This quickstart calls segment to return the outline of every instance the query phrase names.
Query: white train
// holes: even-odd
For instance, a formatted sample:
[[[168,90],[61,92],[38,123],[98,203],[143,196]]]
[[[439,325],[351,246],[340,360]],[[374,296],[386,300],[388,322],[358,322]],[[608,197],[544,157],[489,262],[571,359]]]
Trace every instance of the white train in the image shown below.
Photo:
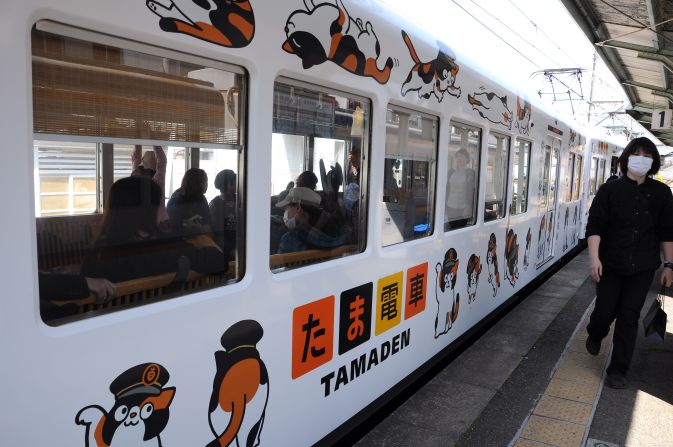
[[[554,115],[526,95],[483,75],[484,70],[401,18],[376,1],[132,0],[104,2],[28,0],[7,4],[0,18],[0,45],[3,60],[0,120],[4,165],[0,181],[10,213],[0,236],[5,257],[0,274],[5,299],[0,317],[0,394],[7,407],[0,421],[2,446],[297,446],[333,442],[364,414],[387,401],[394,387],[446,349],[579,243],[592,194],[612,171],[620,147]],[[219,196],[228,201],[226,222],[200,213],[178,222],[177,252],[162,245],[168,220],[160,203],[175,196],[185,171],[197,167],[209,173],[208,190],[199,195],[199,204]],[[136,146],[141,154],[156,149],[154,173],[165,172],[165,181],[127,184],[163,186],[164,200],[139,195],[136,204],[115,202],[115,184],[139,167],[131,161]],[[116,299],[106,303],[87,289],[86,274],[116,283]],[[307,170],[316,175],[318,196],[285,186]],[[291,231],[284,223],[278,202],[311,215]],[[123,227],[134,229],[127,245],[109,254],[111,233]],[[197,257],[205,248],[220,254],[218,268],[200,268]],[[160,214],[147,229],[131,217],[148,209]],[[217,192],[212,179],[227,168],[231,184]]]

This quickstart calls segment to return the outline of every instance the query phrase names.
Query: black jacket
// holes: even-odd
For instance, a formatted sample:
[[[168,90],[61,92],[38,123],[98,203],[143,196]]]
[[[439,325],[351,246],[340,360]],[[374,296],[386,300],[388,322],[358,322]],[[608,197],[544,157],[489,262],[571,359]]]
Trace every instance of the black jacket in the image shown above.
[[[655,270],[660,264],[660,243],[664,241],[673,241],[673,198],[670,188],[661,182],[648,178],[641,185],[625,176],[601,186],[591,205],[586,232],[586,237],[597,235],[601,237],[599,257],[605,268],[612,269],[622,274],[629,275],[649,270]]]

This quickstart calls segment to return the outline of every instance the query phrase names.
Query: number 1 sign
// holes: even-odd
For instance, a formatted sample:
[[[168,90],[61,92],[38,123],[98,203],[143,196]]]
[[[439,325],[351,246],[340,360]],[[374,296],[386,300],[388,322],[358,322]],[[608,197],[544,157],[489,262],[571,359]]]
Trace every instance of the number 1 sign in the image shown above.
[[[669,109],[654,109],[652,115],[651,130],[668,129],[671,127],[671,122],[673,110]]]

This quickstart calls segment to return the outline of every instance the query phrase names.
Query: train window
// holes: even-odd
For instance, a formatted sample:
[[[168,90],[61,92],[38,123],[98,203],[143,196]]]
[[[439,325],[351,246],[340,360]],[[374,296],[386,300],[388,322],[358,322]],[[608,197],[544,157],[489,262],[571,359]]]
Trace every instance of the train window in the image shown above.
[[[386,118],[386,146],[384,172],[382,239],[382,245],[387,246],[431,235],[433,233],[436,162],[438,147],[438,118],[395,106],[389,105]]]
[[[489,132],[487,154],[487,159],[484,206],[484,221],[487,222],[505,217],[505,209],[509,155],[510,137],[503,135]]]
[[[361,252],[365,249],[367,213],[367,163],[369,151],[369,134],[370,102],[364,98],[286,79],[276,81],[274,88],[271,189],[270,268],[276,272]]]
[[[572,153],[569,153],[568,163],[565,172],[565,184],[566,192],[565,201],[568,202],[572,201],[573,191],[572,190],[574,186],[573,178],[574,174],[575,160],[576,154]]]
[[[575,162],[573,184],[573,200],[578,200],[580,197],[580,192],[582,183],[581,183],[583,171],[583,156],[577,153],[575,157]]]
[[[448,175],[446,189],[444,232],[472,225],[476,224],[480,160],[481,130],[458,123],[451,123],[448,164]]]
[[[590,176],[589,183],[589,195],[595,195],[597,188],[598,166],[598,157],[592,157],[591,162]]]
[[[528,194],[530,159],[531,143],[524,140],[516,139],[512,170],[512,202],[513,204],[512,213],[515,214],[525,213],[527,211],[528,199]]]
[[[599,161],[599,165],[597,177],[597,185],[599,186],[603,184],[604,182],[605,176],[604,178],[605,172],[606,160],[602,159]]]
[[[181,55],[134,44],[134,50],[80,40],[46,31],[41,21],[32,30],[33,106],[37,245],[41,315],[45,322],[56,324],[234,282],[242,278],[244,230],[240,172],[244,155],[242,99],[245,83],[243,70],[217,63],[208,66],[180,60]],[[97,42],[105,40],[102,36],[94,37]]]

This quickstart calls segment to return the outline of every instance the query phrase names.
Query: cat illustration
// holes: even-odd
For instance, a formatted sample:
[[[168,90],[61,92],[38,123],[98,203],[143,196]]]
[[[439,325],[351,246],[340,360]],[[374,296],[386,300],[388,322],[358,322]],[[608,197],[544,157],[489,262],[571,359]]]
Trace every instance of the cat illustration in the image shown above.
[[[97,405],[86,406],[76,414],[75,422],[86,427],[85,438],[85,447],[162,447],[160,434],[167,425],[169,418],[169,408],[175,393],[175,387],[163,388],[169,378],[169,372],[162,366],[155,363],[145,363],[131,368],[119,375],[111,384],[109,388],[115,397],[115,403],[109,412]]]
[[[466,272],[468,276],[467,286],[468,296],[468,304],[476,300],[476,296],[479,278],[482,271],[482,266],[480,262],[480,258],[476,254],[472,254],[469,259],[467,264],[467,268]]]
[[[542,260],[545,250],[546,246],[545,242],[546,236],[546,216],[543,215],[540,222],[539,229],[538,239],[537,256],[538,261]]]
[[[507,96],[502,97],[493,92],[483,92],[481,93],[475,93],[471,95],[468,94],[468,103],[472,106],[473,110],[477,111],[481,117],[493,123],[504,125],[506,128],[511,129],[512,123],[512,114],[507,105]]]
[[[551,244],[552,242],[552,238],[554,226],[554,213],[553,211],[549,213],[549,219],[547,227],[546,242],[548,249],[551,250],[552,248]]]
[[[524,269],[526,272],[529,266],[530,251],[531,239],[532,239],[531,228],[529,227],[526,237],[526,242],[524,254],[524,259],[523,263],[524,265]]]
[[[265,365],[256,346],[263,336],[263,327],[255,320],[243,320],[232,325],[221,337],[221,344],[225,350],[215,352],[216,372],[213,383],[213,389],[209,405],[209,421],[211,430],[216,439],[207,444],[207,447],[245,446],[252,447],[259,445],[269,393],[269,376]]]
[[[532,126],[530,122],[531,118],[532,108],[531,104],[527,101],[517,98],[517,110],[516,119],[515,125],[521,134],[528,135]]]
[[[461,94],[461,89],[455,85],[456,77],[459,71],[459,67],[449,49],[439,41],[437,42],[439,48],[437,58],[427,62],[421,62],[419,57],[410,38],[404,30],[401,30],[402,36],[408,49],[414,64],[401,88],[401,93],[404,97],[409,91],[416,91],[419,98],[427,99],[434,95],[440,103],[443,99],[446,93],[459,98]]]
[[[519,250],[518,237],[514,230],[509,227],[513,207],[510,204],[510,212],[508,215],[507,224],[505,234],[505,250],[504,255],[506,264],[505,275],[506,278],[512,286],[514,286],[519,276],[518,269],[518,256]]]
[[[458,274],[459,261],[457,258],[457,253],[454,248],[450,248],[445,255],[443,263],[436,263],[436,269],[437,279],[435,284],[436,288],[436,299],[438,306],[435,322],[435,338],[447,333],[452,327],[457,318],[459,310],[459,294],[454,293]]]
[[[241,48],[246,46],[252,41],[255,31],[255,22],[253,10],[249,0],[147,0],[146,5],[151,11],[160,17],[159,26],[163,31],[186,34],[211,43],[231,48]]]
[[[566,251],[569,247],[570,245],[568,233],[569,213],[569,209],[570,208],[566,207],[564,221],[564,238],[563,251]]]
[[[497,240],[495,234],[491,233],[488,244],[487,253],[488,283],[489,282],[493,289],[493,297],[495,297],[500,286],[500,279],[498,267],[497,252]]]
[[[329,60],[351,73],[361,76],[372,78],[381,84],[388,83],[393,67],[393,59],[388,57],[382,69],[377,68],[380,55],[380,45],[371,22],[363,22],[361,18],[354,19],[348,13],[342,0],[336,0],[335,4],[327,3],[315,4],[313,0],[304,0],[305,10],[296,10],[289,16],[285,27],[286,39],[282,46],[286,52],[297,55],[302,61],[303,68],[307,69]]]
[[[577,242],[579,237],[579,231],[580,231],[579,227],[577,223],[578,215],[578,206],[576,205],[574,209],[573,218],[573,224],[574,230],[572,236],[572,243],[573,247]]]

